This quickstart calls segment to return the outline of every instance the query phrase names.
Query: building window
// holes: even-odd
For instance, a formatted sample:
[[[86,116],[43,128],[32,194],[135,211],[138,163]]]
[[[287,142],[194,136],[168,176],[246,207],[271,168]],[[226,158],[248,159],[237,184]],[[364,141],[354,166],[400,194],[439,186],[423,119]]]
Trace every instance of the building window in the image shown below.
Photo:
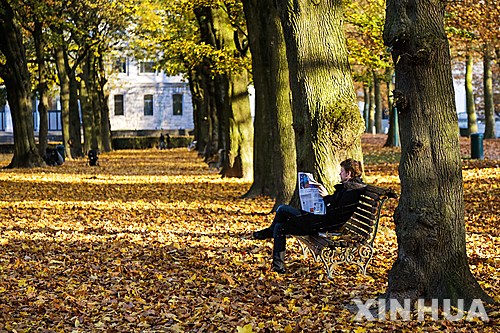
[[[155,73],[154,64],[154,62],[150,61],[146,61],[148,62],[140,62],[140,73]]]
[[[115,95],[114,98],[114,115],[116,116],[120,115],[124,115],[124,96],[122,95]]]
[[[5,114],[5,105],[1,106],[0,107],[0,131],[5,131],[6,127]]]
[[[182,115],[183,113],[183,95],[181,94],[174,94],[173,97],[173,115]]]
[[[62,130],[62,126],[61,117],[62,113],[61,110],[48,110],[48,130],[51,131],[60,131]]]
[[[113,66],[113,70],[118,73],[126,73],[126,59],[125,57],[122,57],[115,59]]]
[[[150,116],[153,115],[153,95],[144,95],[144,115]]]

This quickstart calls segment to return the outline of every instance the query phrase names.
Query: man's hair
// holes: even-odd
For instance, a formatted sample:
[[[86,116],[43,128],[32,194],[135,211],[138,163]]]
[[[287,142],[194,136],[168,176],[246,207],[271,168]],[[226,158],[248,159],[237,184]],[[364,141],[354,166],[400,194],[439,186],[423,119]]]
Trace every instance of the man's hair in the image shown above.
[[[343,167],[346,172],[350,172],[352,178],[359,177],[362,175],[363,169],[362,171],[362,166],[360,162],[355,160],[351,158],[342,161],[340,165],[342,167]]]

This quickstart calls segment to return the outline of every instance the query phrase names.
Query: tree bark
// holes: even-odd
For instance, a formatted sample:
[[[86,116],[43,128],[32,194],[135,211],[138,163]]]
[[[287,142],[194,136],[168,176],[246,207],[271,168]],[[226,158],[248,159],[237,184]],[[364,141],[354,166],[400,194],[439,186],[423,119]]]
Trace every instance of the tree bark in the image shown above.
[[[363,109],[363,116],[365,123],[365,133],[369,133],[369,121],[370,111],[369,113],[370,107],[370,93],[368,84],[365,82],[363,85],[364,106]]]
[[[369,114],[368,129],[368,133],[375,134],[376,134],[375,121],[375,89],[373,80],[370,81],[372,81],[369,86]]]
[[[86,152],[93,148],[92,145],[92,141],[98,142],[95,136],[94,124],[95,126],[92,98],[92,94],[91,71],[92,62],[90,54],[89,54],[82,64],[82,70],[80,84],[80,103],[82,112],[83,134],[84,139],[83,142],[83,151]],[[99,147],[93,146],[97,149]]]
[[[70,148],[71,142],[70,132],[69,107],[69,102],[70,98],[69,93],[69,81],[64,62],[64,58],[62,46],[57,46],[55,52],[55,58],[56,66],[58,74],[60,90],[61,114],[62,134],[65,151],[65,156],[67,160],[73,159]]]
[[[443,24],[444,16],[444,1],[410,0],[406,1],[388,0],[384,33],[384,43],[391,48],[396,72],[395,102],[398,110],[401,132],[401,159],[399,169],[401,184],[401,196],[394,215],[398,244],[398,257],[389,273],[386,297],[399,300],[408,299],[450,299],[456,307],[458,299],[463,299],[466,304],[476,298],[492,301],[483,291],[470,271],[467,259],[465,237],[463,189],[460,149],[457,133],[457,120],[448,42]]]
[[[285,39],[292,97],[293,115],[297,157],[297,170],[311,172],[331,191],[339,178],[340,162],[349,157],[362,160],[360,137],[364,129],[363,120],[359,111],[347,55],[347,50],[342,21],[343,17],[342,0],[319,1],[299,0],[282,0],[277,2]]]
[[[382,119],[383,117],[381,89],[380,77],[379,79],[378,75],[374,71],[373,75],[374,89],[374,93],[375,115],[375,132],[378,134],[383,133]]]
[[[38,85],[37,90],[39,99],[38,110],[40,122],[39,129],[39,136],[38,148],[40,156],[45,156],[48,143],[48,95],[47,72],[47,68],[45,58],[45,43],[42,23],[37,19],[35,19],[33,33],[33,38],[35,46],[36,61],[38,68]]]
[[[484,96],[485,129],[484,138],[487,139],[492,139],[496,138],[495,129],[495,122],[494,101],[493,86],[492,63],[492,47],[487,42],[484,47],[483,60],[483,67],[484,71],[483,74]]]
[[[194,130],[194,139],[196,142],[196,150],[201,154],[209,139],[210,128],[209,124],[210,124],[206,106],[204,102],[204,98],[202,76],[200,71],[202,66],[198,65],[193,69],[188,71],[189,79],[189,85],[192,98]]]
[[[69,81],[69,127],[71,143],[70,146],[71,156],[74,158],[78,158],[83,157],[82,143],[81,124],[79,107],[78,100],[78,82],[76,78],[76,68],[69,68],[68,60],[66,60],[66,64]]]
[[[247,179],[253,179],[253,128],[248,95],[248,73],[244,68],[239,71],[233,70],[215,76],[215,90],[219,135],[219,148],[223,154],[221,176],[226,177],[241,177]],[[247,56],[240,49],[235,38],[235,33],[226,11],[221,8],[198,8],[194,11],[201,28],[202,38],[217,50],[230,51],[236,57],[243,57]]]
[[[98,130],[96,135],[100,138],[98,141],[99,149],[104,152],[108,152],[112,151],[112,137],[108,102],[109,96],[108,90],[106,88],[107,79],[105,73],[105,68],[102,51],[100,51],[95,64],[96,68],[95,73],[96,89],[96,96],[94,101],[98,106],[98,111],[94,110],[95,128]]]
[[[226,138],[224,148],[224,152],[227,154],[222,167],[221,173],[223,177],[241,177],[248,180],[253,180],[253,125],[250,110],[248,91],[249,80],[247,70],[243,69],[237,72],[233,70],[226,74],[220,77],[223,81],[228,80],[222,84],[227,87],[225,100],[229,103],[223,103],[224,107],[222,111],[224,115],[223,118],[227,127],[223,134]],[[217,36],[220,47],[227,51],[231,51],[237,57],[244,57],[249,56],[241,52],[234,37],[234,29],[225,10],[221,8],[212,9],[213,14],[214,26],[217,32]],[[223,88],[217,91],[223,93]]]
[[[478,132],[477,117],[475,106],[475,102],[473,88],[473,57],[469,52],[466,56],[466,67],[465,82],[466,104],[466,108],[468,123],[468,134],[476,133]]]
[[[213,77],[211,70],[212,65],[210,59],[205,59],[199,67],[197,71],[202,97],[202,114],[206,114],[206,118],[208,135],[202,143],[200,143],[201,152],[207,162],[219,149],[224,149],[223,138],[221,135],[223,125],[219,118],[220,114],[219,110],[224,107],[224,104],[219,102],[221,98],[217,99],[217,92],[223,93],[215,88],[218,79]],[[212,11],[207,7],[195,8],[194,11],[200,30],[201,39],[208,45],[212,45],[215,49],[220,46],[215,35],[215,30],[212,15]],[[220,87],[225,91],[226,87]]]
[[[0,50],[5,58],[5,65],[0,65],[0,75],[4,80],[7,92],[7,96],[12,117],[14,138],[14,154],[8,168],[25,167],[29,168],[34,167],[44,166],[45,164],[36,147],[34,135],[34,126],[30,100],[31,92],[31,86],[29,73],[27,65],[26,51],[23,44],[22,33],[20,28],[15,20],[14,12],[7,1],[0,0]]]
[[[264,3],[254,0],[243,1],[249,35],[249,43],[252,54],[252,60],[253,78],[255,90],[255,128],[259,130],[254,137],[254,181],[250,189],[243,197],[254,197],[260,195],[276,197],[276,205],[290,202],[295,188],[296,174],[296,162],[288,79],[288,69],[286,59],[286,52],[281,25],[275,6],[271,3]]]
[[[395,131],[398,131],[399,135],[399,127],[396,122],[397,117],[397,113],[394,108],[393,89],[394,91],[393,74],[393,68],[387,70],[387,94],[389,114],[389,126],[387,138],[384,147],[392,147],[399,146],[399,142],[400,141],[396,142],[395,137]]]

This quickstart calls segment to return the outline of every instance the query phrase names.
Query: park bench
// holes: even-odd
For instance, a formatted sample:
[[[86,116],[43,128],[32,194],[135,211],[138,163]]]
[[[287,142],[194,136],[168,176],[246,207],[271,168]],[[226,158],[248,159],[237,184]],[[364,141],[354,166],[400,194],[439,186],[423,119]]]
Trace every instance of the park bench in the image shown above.
[[[385,201],[390,198],[397,198],[396,193],[390,189],[385,189],[372,185],[368,185],[361,190],[362,192],[358,204],[354,213],[351,217],[342,227],[338,233],[320,233],[316,236],[294,236],[299,242],[304,256],[311,253],[315,261],[323,263],[329,278],[331,279],[334,267],[342,263],[356,264],[363,274],[366,275],[366,270],[368,265],[373,257],[374,251],[373,243],[377,234],[382,207]]]

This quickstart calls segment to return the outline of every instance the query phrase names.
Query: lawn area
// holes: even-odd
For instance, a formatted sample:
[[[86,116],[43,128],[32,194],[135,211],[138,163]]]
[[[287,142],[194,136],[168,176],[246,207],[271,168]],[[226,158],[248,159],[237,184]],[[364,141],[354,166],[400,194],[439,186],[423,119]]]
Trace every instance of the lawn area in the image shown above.
[[[353,299],[374,299],[386,288],[388,271],[396,258],[397,244],[392,216],[397,200],[387,201],[382,214],[380,233],[376,240],[376,256],[366,276],[360,275],[355,267],[342,266],[332,281],[325,276],[322,265],[302,256],[296,241],[288,240],[287,275],[279,275],[269,271],[272,242],[251,240],[250,232],[268,225],[273,217],[269,212],[274,203],[270,198],[240,199],[252,184],[238,179],[222,179],[193,152],[181,148],[169,150],[125,150],[101,154],[99,167],[88,167],[85,160],[69,161],[61,166],[32,169],[0,169],[0,332],[285,332],[378,331],[465,332],[474,331],[497,332],[499,306],[494,306],[489,323],[461,321],[354,321]],[[500,139],[485,141],[485,161],[468,160],[468,139],[461,139],[466,212],[467,248],[472,271],[486,292],[500,302],[500,166]],[[366,182],[400,191],[397,172],[398,148],[383,148],[384,136],[363,136]],[[0,155],[0,167],[9,164],[11,155]]]

